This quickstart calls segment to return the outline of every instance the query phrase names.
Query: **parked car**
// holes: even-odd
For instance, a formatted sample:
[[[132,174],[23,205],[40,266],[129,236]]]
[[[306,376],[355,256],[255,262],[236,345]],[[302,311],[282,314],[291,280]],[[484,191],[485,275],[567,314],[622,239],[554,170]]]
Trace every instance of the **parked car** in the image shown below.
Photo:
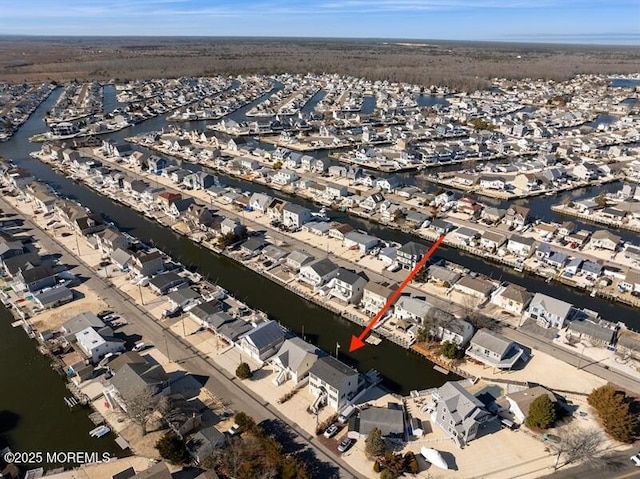
[[[103,310],[96,314],[99,318],[103,318],[110,315],[112,315],[115,313],[111,310]]]
[[[324,435],[325,438],[330,438],[334,436],[338,431],[338,426],[334,423],[333,423],[325,430]]]
[[[634,463],[636,467],[640,467],[640,451],[639,453],[630,457],[630,460]]]
[[[354,440],[348,437],[344,437],[341,441],[338,446],[338,451],[342,453],[346,452],[353,444]]]
[[[234,436],[239,434],[240,432],[240,426],[237,424],[233,424],[227,431],[227,432],[230,436]]]
[[[542,435],[542,437],[544,441],[550,442],[553,443],[559,443],[561,442],[561,438],[558,436],[552,434],[546,433]]]

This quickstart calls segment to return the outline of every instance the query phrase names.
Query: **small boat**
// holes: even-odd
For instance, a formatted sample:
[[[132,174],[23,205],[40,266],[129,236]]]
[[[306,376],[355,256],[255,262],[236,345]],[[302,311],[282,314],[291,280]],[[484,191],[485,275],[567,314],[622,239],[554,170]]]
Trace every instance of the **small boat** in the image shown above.
[[[440,452],[432,448],[422,447],[420,451],[421,455],[429,462],[433,465],[437,467],[445,470],[449,469],[448,465],[442,456]]]
[[[100,438],[104,436],[110,432],[111,431],[109,427],[105,425],[102,425],[95,428],[89,432],[90,437]]]

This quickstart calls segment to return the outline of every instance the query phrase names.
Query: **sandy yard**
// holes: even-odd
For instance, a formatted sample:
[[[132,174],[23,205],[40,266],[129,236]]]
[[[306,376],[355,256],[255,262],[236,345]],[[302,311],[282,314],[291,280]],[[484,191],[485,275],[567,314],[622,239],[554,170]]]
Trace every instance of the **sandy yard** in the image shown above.
[[[107,308],[107,304],[101,299],[85,284],[81,284],[73,288],[75,290],[74,297],[81,296],[79,299],[75,299],[71,302],[53,309],[47,310],[33,317],[30,321],[35,330],[41,331],[57,329],[67,320],[83,311],[91,311],[95,313]]]
[[[154,459],[139,455],[123,458],[113,459],[106,463],[102,464],[96,464],[84,466],[74,470],[66,471],[56,474],[46,476],[50,478],[61,479],[110,479],[115,475],[131,467],[137,472],[144,471],[156,463]],[[177,468],[170,466],[170,470]]]

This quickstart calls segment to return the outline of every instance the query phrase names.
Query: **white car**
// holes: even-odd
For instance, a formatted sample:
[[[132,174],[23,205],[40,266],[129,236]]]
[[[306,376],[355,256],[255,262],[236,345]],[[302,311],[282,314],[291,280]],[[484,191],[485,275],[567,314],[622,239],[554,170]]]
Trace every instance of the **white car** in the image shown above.
[[[637,454],[632,456],[631,455],[630,459],[635,465],[636,467],[640,467],[640,453]]]

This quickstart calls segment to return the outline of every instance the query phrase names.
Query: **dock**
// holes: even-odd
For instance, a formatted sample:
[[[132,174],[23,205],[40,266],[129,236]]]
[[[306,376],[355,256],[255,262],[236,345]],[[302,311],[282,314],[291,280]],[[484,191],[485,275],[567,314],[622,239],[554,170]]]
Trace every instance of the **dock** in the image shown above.
[[[379,345],[382,341],[380,337],[373,335],[369,335],[365,340],[366,343],[373,345]]]

